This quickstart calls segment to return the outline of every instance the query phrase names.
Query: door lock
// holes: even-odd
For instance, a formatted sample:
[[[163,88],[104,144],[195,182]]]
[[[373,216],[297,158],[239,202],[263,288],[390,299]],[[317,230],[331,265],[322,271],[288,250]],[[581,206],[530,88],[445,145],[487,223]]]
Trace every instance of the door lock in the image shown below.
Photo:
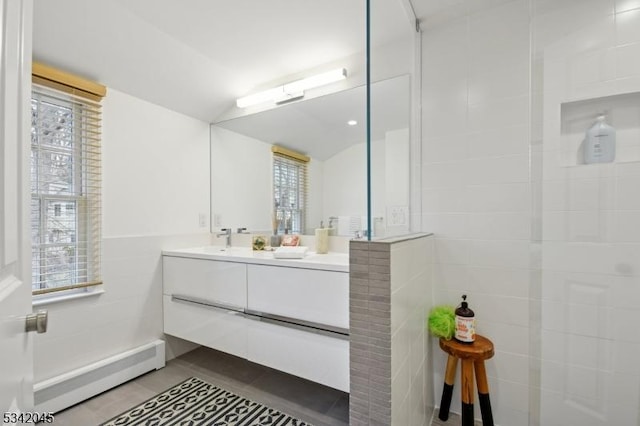
[[[36,331],[39,334],[47,332],[48,316],[48,310],[39,310],[35,313],[29,314],[26,318],[26,332]]]

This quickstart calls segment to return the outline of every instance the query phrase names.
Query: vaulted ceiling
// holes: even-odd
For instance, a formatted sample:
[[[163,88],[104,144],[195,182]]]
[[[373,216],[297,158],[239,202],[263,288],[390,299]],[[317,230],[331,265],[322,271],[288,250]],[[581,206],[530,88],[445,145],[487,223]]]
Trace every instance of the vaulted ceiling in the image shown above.
[[[210,123],[234,105],[235,99],[282,77],[296,75],[342,58],[361,54],[364,62],[365,30],[365,2],[360,0],[46,0],[34,0],[34,59],[96,80],[110,87]],[[371,39],[373,46],[383,45],[411,33],[409,0],[375,0],[373,4]]]

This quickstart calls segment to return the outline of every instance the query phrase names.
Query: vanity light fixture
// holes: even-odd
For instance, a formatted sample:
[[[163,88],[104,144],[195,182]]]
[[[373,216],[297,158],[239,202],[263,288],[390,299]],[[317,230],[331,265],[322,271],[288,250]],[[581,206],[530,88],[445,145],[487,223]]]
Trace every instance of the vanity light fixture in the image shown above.
[[[269,102],[280,103],[286,102],[303,97],[305,90],[329,84],[347,78],[347,71],[344,67],[334,70],[319,74],[306,78],[288,83],[278,87],[260,92],[237,99],[236,103],[237,107],[242,108]]]

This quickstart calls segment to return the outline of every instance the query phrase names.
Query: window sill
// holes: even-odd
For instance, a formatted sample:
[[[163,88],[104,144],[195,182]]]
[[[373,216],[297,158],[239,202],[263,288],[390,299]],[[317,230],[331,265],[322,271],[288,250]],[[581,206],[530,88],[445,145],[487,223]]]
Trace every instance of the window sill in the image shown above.
[[[69,294],[57,295],[42,297],[34,298],[32,304],[33,307],[39,307],[62,302],[90,297],[98,296],[106,292],[102,288],[91,291],[78,292]]]

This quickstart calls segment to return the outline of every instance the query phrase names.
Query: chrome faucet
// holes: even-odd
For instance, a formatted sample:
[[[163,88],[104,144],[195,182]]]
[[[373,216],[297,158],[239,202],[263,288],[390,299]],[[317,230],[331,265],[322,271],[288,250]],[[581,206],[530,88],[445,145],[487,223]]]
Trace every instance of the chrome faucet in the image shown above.
[[[231,247],[231,237],[232,229],[230,228],[222,228],[221,231],[223,232],[216,233],[216,237],[219,238],[223,236],[226,236],[226,240],[225,247],[227,248]]]

